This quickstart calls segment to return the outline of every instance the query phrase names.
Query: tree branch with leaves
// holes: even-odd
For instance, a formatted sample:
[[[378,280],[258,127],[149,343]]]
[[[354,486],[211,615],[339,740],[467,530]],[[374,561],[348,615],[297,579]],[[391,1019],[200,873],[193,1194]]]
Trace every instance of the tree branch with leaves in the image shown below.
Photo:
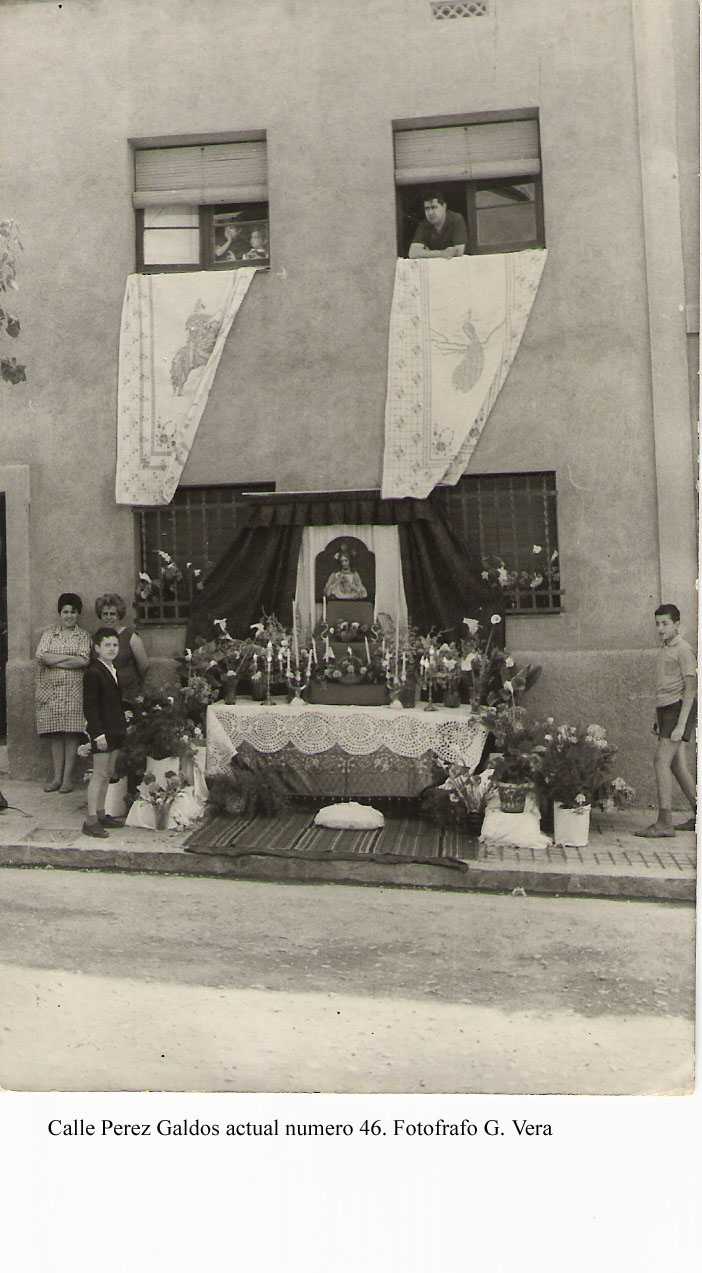
[[[12,218],[0,219],[0,332],[13,339],[20,335],[20,322],[18,317],[6,308],[6,295],[10,292],[19,290],[16,278],[18,253],[23,250],[16,222]],[[14,385],[26,381],[25,366],[17,362],[15,357],[6,357],[3,353],[0,357],[0,374],[3,380]]]

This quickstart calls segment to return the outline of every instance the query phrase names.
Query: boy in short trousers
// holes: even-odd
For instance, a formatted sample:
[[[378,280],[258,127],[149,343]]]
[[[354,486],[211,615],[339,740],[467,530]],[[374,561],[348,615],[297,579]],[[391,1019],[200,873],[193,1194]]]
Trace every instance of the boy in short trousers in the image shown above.
[[[661,644],[656,671],[656,720],[653,731],[659,735],[654,764],[658,795],[658,816],[655,823],[635,833],[640,837],[649,838],[674,837],[676,831],[695,831],[696,793],[695,784],[686,762],[685,745],[690,739],[696,724],[697,706],[696,696],[697,680],[695,655],[690,646],[679,634],[680,612],[674,604],[663,604],[655,611],[656,629]],[[674,775],[692,810],[692,817],[674,827],[672,819],[672,779]]]

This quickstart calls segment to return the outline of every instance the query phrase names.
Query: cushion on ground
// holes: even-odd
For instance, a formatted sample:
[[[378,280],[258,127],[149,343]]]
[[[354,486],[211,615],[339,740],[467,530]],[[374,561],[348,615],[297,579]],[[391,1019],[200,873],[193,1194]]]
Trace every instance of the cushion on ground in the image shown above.
[[[355,802],[349,802],[325,807],[318,812],[314,819],[315,825],[334,829],[371,830],[383,828],[385,820],[383,814],[370,806],[365,806]]]

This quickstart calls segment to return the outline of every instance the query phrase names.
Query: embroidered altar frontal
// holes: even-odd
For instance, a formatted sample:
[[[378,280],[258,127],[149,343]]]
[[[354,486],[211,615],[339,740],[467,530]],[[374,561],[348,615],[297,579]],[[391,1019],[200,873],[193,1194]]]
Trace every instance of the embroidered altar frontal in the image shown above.
[[[226,705],[218,703],[207,708],[207,774],[227,773],[231,759],[243,745],[261,754],[285,760],[287,771],[299,772],[300,794],[341,797],[360,796],[415,796],[436,780],[437,763],[463,763],[472,770],[479,763],[486,737],[484,725],[467,710],[426,712],[418,709],[362,708],[347,706],[262,707],[256,704]]]

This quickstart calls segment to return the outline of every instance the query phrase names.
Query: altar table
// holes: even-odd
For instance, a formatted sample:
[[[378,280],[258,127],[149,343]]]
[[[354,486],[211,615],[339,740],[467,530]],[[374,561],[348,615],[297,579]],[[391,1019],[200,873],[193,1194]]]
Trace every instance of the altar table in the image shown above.
[[[426,711],[421,708],[397,710],[389,707],[325,706],[313,705],[291,706],[281,702],[269,707],[245,700],[234,705],[214,704],[207,709],[207,773],[227,773],[231,759],[243,744],[261,754],[274,755],[305,772],[308,786],[321,796],[414,796],[439,778],[436,760],[446,765],[457,761],[474,770],[480,759],[486,738],[485,725],[466,708]]]

